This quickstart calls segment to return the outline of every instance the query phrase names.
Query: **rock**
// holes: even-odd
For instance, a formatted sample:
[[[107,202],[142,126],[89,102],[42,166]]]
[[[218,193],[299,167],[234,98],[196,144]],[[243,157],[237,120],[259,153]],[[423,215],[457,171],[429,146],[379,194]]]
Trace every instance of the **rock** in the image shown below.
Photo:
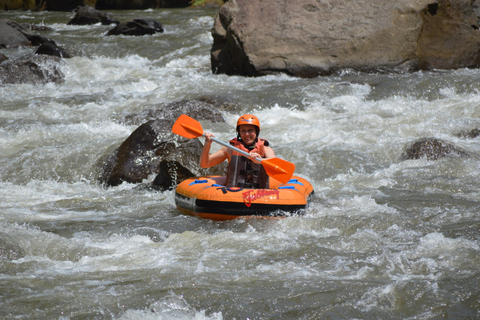
[[[469,131],[463,131],[456,135],[458,137],[464,138],[467,139],[473,139],[478,137],[479,135],[480,137],[480,129],[476,128]]]
[[[45,42],[39,46],[35,53],[36,54],[47,55],[54,56],[62,58],[69,58],[74,57],[64,49],[59,47],[54,43],[49,42]]]
[[[0,20],[0,48],[26,46],[39,46],[45,42],[49,42],[55,44],[54,40],[32,33],[28,27],[28,25],[23,25],[12,20]]]
[[[156,116],[165,118],[152,119],[141,125],[103,162],[102,172],[99,178],[100,182],[109,186],[114,186],[124,182],[133,183],[140,183],[152,175],[157,175],[152,185],[156,189],[165,190],[170,188],[189,177],[210,174],[225,174],[225,166],[218,166],[208,169],[202,169],[198,166],[203,144],[197,139],[186,139],[172,133],[172,126],[180,114],[185,113],[195,118],[217,122],[225,122],[219,111],[213,109],[211,104],[195,101],[181,101],[166,106],[160,111],[155,114],[148,112],[147,119]],[[137,122],[141,115],[136,115]]]
[[[470,67],[480,65],[480,34],[477,19],[470,0],[365,0],[361,1],[333,0],[317,1],[307,0],[287,1],[280,4],[275,0],[252,1],[248,0],[229,0],[221,7],[216,17],[212,33],[214,41],[211,51],[211,66],[213,72],[234,75],[255,76],[281,72],[300,77],[315,77],[319,75],[328,75],[346,69],[362,71],[401,72],[423,69]]]
[[[28,46],[32,45],[30,41],[24,34],[8,24],[6,20],[0,20],[0,48],[13,48],[21,46]]]
[[[188,178],[195,176],[191,171],[183,166],[179,161],[173,160],[168,161],[166,160],[161,160],[159,167],[159,172],[158,174],[152,183],[152,187],[157,190],[163,191],[171,189],[173,186],[178,185],[182,181]]]
[[[127,138],[106,162],[104,168],[100,181],[109,186],[115,186],[124,182],[133,183],[140,183],[154,173],[161,176],[156,179],[156,183],[159,188],[163,190],[170,188],[173,184],[177,184],[179,179],[203,174],[206,171],[201,169],[198,164],[203,146],[198,139],[186,139],[173,134],[171,131],[174,121],[165,119],[158,119],[149,121],[138,128]]]
[[[447,142],[434,138],[424,138],[413,143],[412,145],[408,146],[402,155],[402,160],[407,160],[425,158],[428,160],[437,160],[441,158],[448,157],[471,157],[468,153],[461,149]]]
[[[76,15],[66,24],[71,25],[90,25],[98,23],[101,23],[102,25],[119,24],[119,21],[112,18],[110,14],[101,12],[91,7],[87,6],[82,6],[84,7],[79,7],[75,9]]]
[[[478,24],[478,19],[472,6],[472,1],[464,0],[459,0],[453,1],[444,0],[433,3],[428,4],[426,9],[421,12],[423,22],[421,32],[419,33],[417,49],[418,69],[426,70],[441,69],[453,69],[467,67],[474,67],[480,65],[480,34]]]
[[[64,75],[59,68],[61,62],[60,58],[51,56],[41,55],[30,55],[18,59],[5,61],[0,64],[0,84],[12,84],[23,83],[44,84],[49,82],[60,83],[64,81]]]
[[[148,19],[138,18],[127,22],[123,22],[119,23],[116,27],[108,32],[107,35],[129,35],[133,36],[150,35],[157,33],[163,33],[163,26],[157,21],[152,19]]]

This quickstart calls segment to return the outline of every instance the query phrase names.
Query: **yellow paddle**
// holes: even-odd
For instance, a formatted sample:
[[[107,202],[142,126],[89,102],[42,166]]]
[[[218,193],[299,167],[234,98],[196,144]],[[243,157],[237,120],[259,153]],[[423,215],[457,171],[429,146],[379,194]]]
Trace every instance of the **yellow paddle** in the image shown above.
[[[287,183],[291,178],[294,172],[295,168],[294,164],[285,160],[276,157],[268,159],[256,158],[264,167],[267,174],[271,177],[283,183]],[[194,119],[184,114],[183,113],[176,121],[172,128],[172,132],[183,137],[190,139],[206,135],[205,134],[200,123]],[[213,141],[218,143],[239,153],[248,158],[250,154],[229,144],[212,137]]]

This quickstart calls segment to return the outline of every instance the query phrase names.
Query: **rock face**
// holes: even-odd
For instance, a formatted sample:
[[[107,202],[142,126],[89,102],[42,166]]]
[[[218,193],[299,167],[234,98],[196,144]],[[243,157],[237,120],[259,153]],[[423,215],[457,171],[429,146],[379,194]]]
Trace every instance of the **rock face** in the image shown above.
[[[338,0],[300,0],[279,2],[275,0],[252,1],[248,0],[230,0],[223,5],[216,17],[212,33],[214,40],[211,52],[212,72],[236,75],[255,76],[281,72],[300,77],[312,77],[331,74],[343,69],[352,69],[362,71],[406,71],[419,69],[454,68],[475,66],[480,64],[480,36],[477,19],[470,0],[368,0],[360,1]]]

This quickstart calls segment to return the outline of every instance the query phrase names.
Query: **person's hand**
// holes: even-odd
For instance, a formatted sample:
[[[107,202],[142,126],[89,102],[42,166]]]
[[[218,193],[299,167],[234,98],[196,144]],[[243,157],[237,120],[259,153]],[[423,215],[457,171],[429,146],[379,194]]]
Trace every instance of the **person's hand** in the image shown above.
[[[249,154],[249,158],[256,163],[258,163],[260,162],[255,159],[257,158],[261,158],[261,155],[257,153],[253,152]]]
[[[210,143],[212,142],[212,138],[216,137],[211,133],[209,132],[205,132],[205,141],[206,143]]]

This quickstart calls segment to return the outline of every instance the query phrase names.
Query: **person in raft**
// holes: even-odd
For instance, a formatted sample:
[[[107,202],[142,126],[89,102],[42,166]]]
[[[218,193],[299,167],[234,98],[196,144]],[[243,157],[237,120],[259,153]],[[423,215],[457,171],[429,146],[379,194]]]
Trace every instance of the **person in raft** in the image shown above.
[[[228,159],[228,165],[226,185],[228,187],[250,188],[259,189],[269,189],[269,177],[260,162],[255,158],[264,158],[266,159],[275,157],[274,151],[269,145],[268,141],[259,137],[260,129],[260,122],[256,116],[249,114],[245,114],[238,119],[236,128],[237,138],[230,140],[230,144],[237,148],[247,152],[251,155],[248,158],[224,146],[216,152],[210,154],[213,134],[208,132],[205,133],[205,142],[200,160],[200,166],[203,168],[208,168],[219,164]]]

